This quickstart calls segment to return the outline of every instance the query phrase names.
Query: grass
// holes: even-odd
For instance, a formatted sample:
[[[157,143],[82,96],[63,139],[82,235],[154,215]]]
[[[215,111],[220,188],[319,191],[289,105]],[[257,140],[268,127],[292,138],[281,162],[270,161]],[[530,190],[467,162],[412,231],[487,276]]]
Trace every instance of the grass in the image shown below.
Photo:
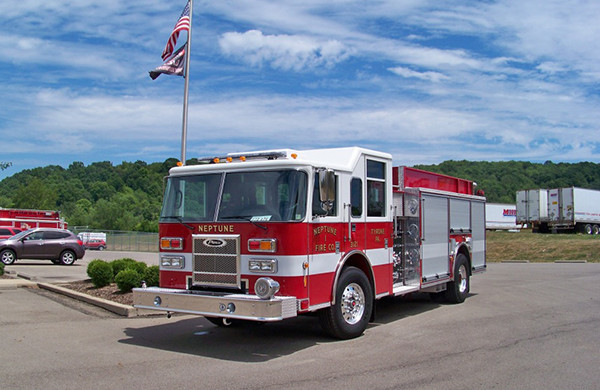
[[[529,230],[523,230],[517,234],[505,231],[488,231],[486,236],[487,262],[497,262],[505,260],[527,260],[531,262],[548,262],[560,260],[585,260],[589,262],[600,262],[600,235],[593,236],[581,234],[568,233],[558,234],[545,234],[533,233]]]

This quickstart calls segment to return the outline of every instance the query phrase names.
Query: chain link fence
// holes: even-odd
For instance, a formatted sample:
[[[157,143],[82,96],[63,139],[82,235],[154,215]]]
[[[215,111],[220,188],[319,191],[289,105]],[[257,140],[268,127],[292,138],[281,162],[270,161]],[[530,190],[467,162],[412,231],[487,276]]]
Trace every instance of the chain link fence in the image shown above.
[[[76,226],[70,229],[70,230],[81,238],[84,243],[89,239],[103,239],[106,243],[106,250],[117,251],[157,252],[158,252],[158,233],[153,233],[130,231],[109,230],[93,229],[89,229],[83,226]]]

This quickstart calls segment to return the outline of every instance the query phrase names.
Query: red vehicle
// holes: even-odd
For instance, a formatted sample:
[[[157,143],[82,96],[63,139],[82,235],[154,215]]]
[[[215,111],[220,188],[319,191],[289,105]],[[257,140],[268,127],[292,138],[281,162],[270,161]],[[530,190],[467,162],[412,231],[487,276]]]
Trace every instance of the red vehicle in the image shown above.
[[[22,231],[22,230],[17,228],[8,226],[9,227],[0,226],[0,240],[2,239],[6,239]]]
[[[43,210],[15,209],[0,208],[0,228],[6,228],[11,227],[23,230],[42,227],[53,228],[66,229],[68,224],[60,216],[60,211]]]
[[[417,292],[429,292],[434,300],[461,303],[469,296],[471,274],[486,270],[485,245],[485,198],[473,194],[473,182],[405,167],[393,167],[390,154],[355,147],[304,151],[282,150],[236,154],[201,161],[201,165],[174,167],[169,174],[159,224],[160,250],[160,287],[134,288],[134,307],[201,315],[217,325],[227,326],[239,320],[277,321],[303,314],[317,313],[325,332],[342,340],[363,334],[372,316],[375,300],[388,296],[399,296]]]
[[[86,250],[87,249],[98,250],[103,251],[106,247],[106,243],[104,240],[100,239],[91,239],[89,240],[84,242],[83,244]]]

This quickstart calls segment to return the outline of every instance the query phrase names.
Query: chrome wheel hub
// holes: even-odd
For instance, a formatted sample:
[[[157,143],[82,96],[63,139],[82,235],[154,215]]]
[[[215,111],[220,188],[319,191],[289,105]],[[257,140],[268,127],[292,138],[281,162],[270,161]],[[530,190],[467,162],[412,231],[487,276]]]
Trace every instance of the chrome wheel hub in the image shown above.
[[[458,284],[460,293],[465,293],[467,289],[467,283],[468,277],[466,268],[463,264],[459,267],[458,274]]]
[[[365,309],[365,294],[361,287],[355,283],[350,283],[343,291],[341,299],[341,305],[342,315],[346,323],[351,324],[355,324],[359,322],[363,316]]]

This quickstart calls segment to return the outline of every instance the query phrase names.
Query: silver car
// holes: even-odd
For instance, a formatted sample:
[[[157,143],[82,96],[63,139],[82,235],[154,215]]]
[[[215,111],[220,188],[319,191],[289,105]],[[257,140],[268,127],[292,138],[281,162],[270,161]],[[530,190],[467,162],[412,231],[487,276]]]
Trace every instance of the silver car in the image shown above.
[[[55,264],[71,265],[78,259],[82,258],[85,253],[83,243],[78,237],[68,230],[49,228],[36,228],[21,232],[5,240],[0,240],[0,260],[6,265],[12,264],[18,259],[46,259],[50,260]]]

